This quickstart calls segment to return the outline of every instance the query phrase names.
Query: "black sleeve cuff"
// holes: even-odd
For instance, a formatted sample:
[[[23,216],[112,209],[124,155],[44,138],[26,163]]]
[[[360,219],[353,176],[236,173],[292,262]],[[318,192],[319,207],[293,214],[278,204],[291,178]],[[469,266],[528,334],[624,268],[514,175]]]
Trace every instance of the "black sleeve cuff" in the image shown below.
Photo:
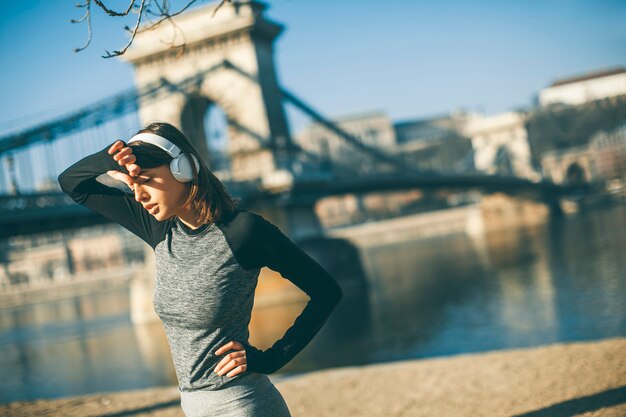
[[[265,374],[272,374],[278,369],[275,364],[270,352],[261,350],[253,346],[246,342],[241,342],[246,352],[246,357],[247,371]]]

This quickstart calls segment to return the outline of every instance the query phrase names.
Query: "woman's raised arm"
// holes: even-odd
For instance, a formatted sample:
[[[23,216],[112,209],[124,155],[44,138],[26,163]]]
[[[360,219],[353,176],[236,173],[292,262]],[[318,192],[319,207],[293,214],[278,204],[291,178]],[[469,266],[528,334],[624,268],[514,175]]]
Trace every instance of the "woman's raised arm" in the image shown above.
[[[116,188],[108,186],[97,180],[99,176],[113,170],[121,171],[121,167],[108,151],[113,145],[112,144],[93,154],[86,156],[69,167],[58,176],[58,181],[63,192],[67,194],[76,202],[118,223],[142,239],[153,248],[162,240],[167,230],[168,221],[160,222],[147,212],[140,203],[135,200],[133,195]]]

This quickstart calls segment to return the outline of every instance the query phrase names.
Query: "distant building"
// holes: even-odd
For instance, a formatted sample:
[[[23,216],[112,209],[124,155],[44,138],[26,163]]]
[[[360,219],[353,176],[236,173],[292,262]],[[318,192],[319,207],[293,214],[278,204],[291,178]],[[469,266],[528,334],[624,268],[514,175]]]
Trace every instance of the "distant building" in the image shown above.
[[[302,148],[319,155],[335,163],[347,163],[352,164],[367,160],[367,156],[331,130],[319,123],[314,123],[305,127],[295,138]],[[396,143],[395,133],[390,119],[384,112],[380,111],[367,112],[334,119],[331,121],[342,130],[353,136],[362,143],[369,146],[382,149],[388,149],[394,147]]]
[[[437,140],[459,131],[459,122],[463,119],[462,112],[451,113],[435,117],[396,122],[394,126],[396,137],[396,142],[400,145],[416,141],[425,142],[432,140]]]
[[[0,242],[0,292],[18,288],[32,288],[54,282],[60,282],[88,277],[90,273],[115,268],[121,268],[144,262],[145,243],[129,231],[116,224],[107,224],[65,232],[55,232],[14,237]]]
[[[461,131],[466,121],[468,113],[461,111],[456,111],[451,113],[429,118],[411,120],[394,123],[397,145],[393,152],[412,162],[416,168],[423,170],[431,170],[441,172],[471,172],[475,170],[471,142],[463,136]]]
[[[332,120],[338,127],[354,136],[364,144],[377,148],[390,155],[394,155],[422,170],[451,171],[473,171],[473,156],[470,142],[459,135],[459,128],[464,122],[466,113],[460,112],[429,118],[410,120],[393,123],[383,111],[373,111]],[[306,127],[296,138],[303,148],[329,159],[336,163],[352,166],[369,167],[376,169],[371,158],[349,144],[325,126],[316,123]]]
[[[512,175],[536,180],[540,177],[531,164],[531,157],[525,124],[525,115],[521,113],[511,112],[490,116],[458,110],[451,113],[428,118],[401,121],[393,123],[382,111],[371,112],[333,120],[335,124],[365,144],[380,149],[388,154],[402,159],[419,170],[427,171],[465,173],[479,171],[489,174]],[[315,123],[306,127],[296,138],[302,147],[307,150],[340,164],[362,167],[373,162],[370,158],[323,125]]]
[[[525,122],[526,114],[519,112],[507,112],[489,116],[475,113],[467,116],[462,131],[463,135],[470,138],[474,152],[474,161],[476,169],[485,173],[521,177],[533,180],[538,180],[540,176],[533,166],[531,160],[531,154]]]
[[[626,179],[626,122],[613,131],[609,132],[599,132],[592,137],[589,144],[589,148],[593,156],[595,173],[598,177],[609,180],[619,178]]]
[[[543,174],[548,179],[556,183],[582,183],[615,179],[626,179],[626,122],[611,132],[599,132],[595,134],[587,145],[553,150],[544,153],[541,162]]]
[[[573,77],[557,80],[548,87],[543,89],[539,93],[539,102],[541,106],[546,106],[551,104],[560,103],[571,105],[578,105],[593,101],[626,94],[626,68],[614,68],[606,70],[593,72]]]
[[[591,182],[595,179],[593,163],[593,157],[588,146],[584,145],[560,149],[556,149],[545,152],[542,156],[541,163],[544,178],[557,184],[571,184],[573,185]]]

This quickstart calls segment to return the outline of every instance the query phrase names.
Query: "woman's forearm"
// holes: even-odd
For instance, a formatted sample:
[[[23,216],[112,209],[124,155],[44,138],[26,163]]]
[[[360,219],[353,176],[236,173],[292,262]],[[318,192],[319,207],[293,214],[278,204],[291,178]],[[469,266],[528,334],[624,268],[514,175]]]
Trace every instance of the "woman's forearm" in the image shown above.
[[[272,373],[281,368],[300,352],[313,338],[325,323],[343,296],[343,291],[335,279],[320,265],[287,237],[275,226],[256,214],[252,213],[247,242],[244,246],[244,259],[246,263],[259,266],[266,266],[277,272],[303,290],[310,298],[305,308],[281,339],[274,343],[271,348],[263,351],[247,345],[248,366],[250,370],[265,373]]]
[[[296,319],[294,323],[286,332],[283,337],[272,345],[269,349],[262,351],[250,345],[246,346],[248,370],[268,374],[273,373],[280,369],[293,359],[296,355],[304,349],[321,329],[342,297],[340,289],[339,292],[331,292],[328,297],[321,298],[317,297],[311,298],[302,312]]]
[[[107,151],[108,147],[81,159],[63,171],[58,177],[58,181],[62,191],[69,195],[71,198],[80,203],[85,199],[88,194],[111,193],[113,189],[95,180],[98,176],[105,173],[110,170],[119,170],[120,166],[117,163]]]

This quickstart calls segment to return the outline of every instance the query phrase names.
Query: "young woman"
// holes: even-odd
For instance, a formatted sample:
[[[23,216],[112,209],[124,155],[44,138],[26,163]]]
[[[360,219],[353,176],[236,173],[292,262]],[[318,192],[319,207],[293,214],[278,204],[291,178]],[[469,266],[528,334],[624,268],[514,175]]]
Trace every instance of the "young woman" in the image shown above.
[[[150,245],[155,252],[156,270],[153,300],[155,310],[165,328],[179,385],[182,409],[187,416],[288,417],[290,413],[284,399],[266,375],[278,371],[306,346],[318,332],[342,297],[342,290],[333,277],[272,224],[253,212],[238,208],[224,186],[205,165],[187,138],[175,126],[157,121],[148,125],[126,143],[120,140],[70,166],[58,178],[62,190],[77,202],[122,225]],[[264,351],[250,345],[248,328],[260,269],[266,266],[278,272],[308,294],[311,298],[302,312],[280,340]],[[103,174],[126,183],[132,193],[107,185],[100,179]]]

